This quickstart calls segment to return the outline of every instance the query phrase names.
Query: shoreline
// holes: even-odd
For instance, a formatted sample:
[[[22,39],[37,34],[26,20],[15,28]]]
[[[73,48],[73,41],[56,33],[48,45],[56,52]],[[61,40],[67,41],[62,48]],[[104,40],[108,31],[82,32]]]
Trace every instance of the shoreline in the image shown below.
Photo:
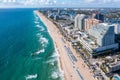
[[[61,61],[60,60],[59,51],[56,45],[57,44],[53,42],[54,44],[55,51],[58,55],[58,61],[57,59],[58,63],[58,68],[60,73],[59,78],[60,76],[61,80],[65,80],[64,77],[64,71],[62,69]]]
[[[64,79],[66,80],[90,80],[88,79],[92,80],[96,80],[97,79],[93,78],[93,75],[90,73],[88,68],[85,64],[81,58],[77,58],[78,55],[77,55],[75,51],[71,46],[64,43],[63,43],[61,39],[64,37],[60,34],[60,32],[58,28],[57,28],[55,24],[48,19],[43,14],[38,11],[34,11],[38,16],[47,28],[49,33],[52,38],[55,45],[53,46],[55,46],[57,50],[59,55],[61,56],[57,59],[59,59],[60,70],[61,68],[63,72],[64,70]],[[74,54],[74,56],[79,60],[73,65],[71,60],[70,59],[68,54],[64,47],[66,46],[69,47]],[[78,73],[76,72],[79,71],[80,71],[80,73],[83,78],[84,79],[81,79]],[[84,66],[81,64],[83,64],[87,67],[82,67]],[[86,75],[87,73],[87,77]]]
[[[58,65],[58,69],[60,73],[59,76],[61,80],[65,80],[64,77],[64,71],[62,70],[62,66],[60,58],[59,51],[55,42],[53,41],[55,51],[54,49],[54,51],[58,56],[57,55],[58,59],[57,57]],[[34,14],[35,12],[40,19],[41,19],[38,14],[38,11],[34,11]],[[49,32],[50,37],[51,35],[49,29],[47,28],[48,34]],[[47,27],[46,24],[44,24],[46,27]],[[52,36],[51,38],[53,39]],[[43,23],[44,23],[44,22],[43,21]]]

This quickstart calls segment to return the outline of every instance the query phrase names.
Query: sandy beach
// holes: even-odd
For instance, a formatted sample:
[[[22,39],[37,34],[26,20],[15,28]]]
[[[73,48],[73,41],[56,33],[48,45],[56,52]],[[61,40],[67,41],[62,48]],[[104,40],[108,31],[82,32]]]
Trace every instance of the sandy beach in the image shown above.
[[[71,47],[73,46],[70,46],[68,42],[64,43],[61,39],[64,37],[60,34],[58,27],[57,29],[56,25],[52,24],[54,23],[52,22],[48,19],[45,17],[47,16],[45,16],[38,11],[35,11],[35,13],[39,16],[42,21],[46,26],[49,31],[50,34],[56,46],[60,56],[59,60],[60,58],[60,64],[61,68],[64,72],[64,76],[65,80],[82,80],[78,74],[76,70],[76,69],[79,70],[80,73],[83,78],[83,80],[96,80],[93,76],[92,72],[91,74],[89,69],[88,67],[84,62],[82,59],[83,58],[77,57],[80,55]],[[65,46],[69,47],[76,58],[77,60],[74,64],[73,66],[73,64],[69,57],[67,52],[65,48]]]

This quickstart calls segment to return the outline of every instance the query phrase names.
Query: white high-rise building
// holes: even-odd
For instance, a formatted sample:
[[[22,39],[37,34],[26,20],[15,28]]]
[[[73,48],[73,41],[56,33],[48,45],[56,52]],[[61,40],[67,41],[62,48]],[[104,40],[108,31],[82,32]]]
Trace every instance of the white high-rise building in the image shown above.
[[[84,20],[86,17],[86,15],[84,14],[77,14],[75,18],[75,28],[77,28],[82,31],[83,29],[84,31]]]
[[[120,34],[120,24],[113,24],[115,28],[115,30],[114,28],[115,34]]]
[[[88,30],[88,35],[89,33],[88,37],[81,37],[80,40],[81,45],[82,43],[83,48],[85,48],[88,52],[92,53],[93,56],[97,56],[97,55],[105,53],[106,51],[109,52],[113,51],[119,48],[119,47],[118,43],[115,43],[115,37],[114,26],[112,25],[110,25],[106,23],[99,23],[95,25],[91,27],[92,28]]]
[[[106,23],[100,23],[98,24],[93,26],[89,31],[89,35],[93,36],[96,40],[96,42],[99,46],[103,47],[101,46],[106,46],[111,45],[115,43],[115,37],[114,26],[112,25],[110,25]]]

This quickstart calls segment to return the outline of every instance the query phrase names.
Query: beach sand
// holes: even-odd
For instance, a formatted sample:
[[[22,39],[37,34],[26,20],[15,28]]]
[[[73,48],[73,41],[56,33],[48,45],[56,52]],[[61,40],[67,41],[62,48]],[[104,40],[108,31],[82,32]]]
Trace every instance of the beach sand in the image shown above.
[[[63,43],[63,41],[61,40],[63,37],[60,33],[58,27],[57,29],[56,25],[52,24],[54,23],[52,22],[48,19],[43,14],[38,11],[35,11],[35,13],[39,16],[41,20],[46,26],[56,46],[60,56],[59,58],[60,60],[60,64],[61,68],[64,72],[64,76],[65,80],[81,80],[75,68],[76,67],[80,72],[80,73],[82,76],[84,80],[95,80],[92,73],[90,73],[90,71],[88,67],[80,57],[79,58],[76,56],[79,56],[77,52],[76,54],[76,51],[68,44]],[[73,65],[68,55],[66,50],[65,50],[64,46],[66,46],[70,47],[71,50],[77,59],[78,61],[74,64],[76,65]]]

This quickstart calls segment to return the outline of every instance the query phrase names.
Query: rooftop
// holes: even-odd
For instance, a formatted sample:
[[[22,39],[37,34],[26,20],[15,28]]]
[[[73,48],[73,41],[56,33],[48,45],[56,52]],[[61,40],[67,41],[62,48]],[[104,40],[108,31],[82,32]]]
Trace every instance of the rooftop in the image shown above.
[[[108,66],[111,67],[120,66],[120,61],[112,63]]]

